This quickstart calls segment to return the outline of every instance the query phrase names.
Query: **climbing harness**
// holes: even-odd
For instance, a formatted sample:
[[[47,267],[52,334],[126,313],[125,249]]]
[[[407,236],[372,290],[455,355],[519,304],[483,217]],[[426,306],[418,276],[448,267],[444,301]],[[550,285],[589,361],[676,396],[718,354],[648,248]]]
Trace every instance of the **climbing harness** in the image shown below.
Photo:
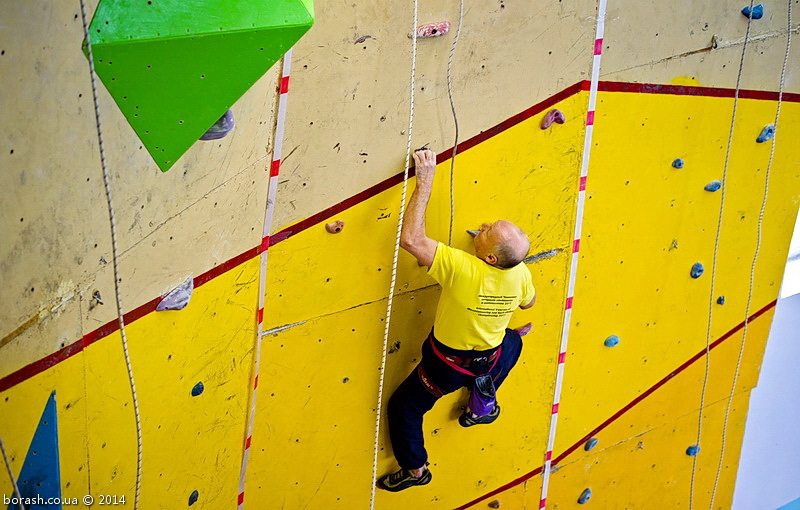
[[[748,20],[738,72],[734,96],[728,142],[724,162],[721,183],[721,194],[719,211],[711,269],[709,305],[705,350],[705,363],[698,418],[697,433],[695,445],[699,453],[702,435],[702,426],[708,380],[710,372],[710,348],[713,317],[714,295],[716,278],[717,260],[722,227],[724,209],[727,187],[727,176],[733,139],[744,62],[751,29],[752,17],[748,16]],[[698,456],[692,455],[692,469],[690,481],[689,510],[693,508],[694,493]],[[750,0],[751,10],[755,0]]]
[[[749,317],[752,301],[756,266],[760,251],[762,240],[762,232],[763,220],[769,193],[769,183],[774,156],[776,140],[773,139],[765,175],[764,193],[757,223],[757,241],[751,268],[748,295],[744,316],[743,334],[737,359],[737,362],[726,407],[723,423],[720,455],[714,482],[709,508],[713,508],[717,489],[719,484],[726,449],[727,429],[732,403],[741,366],[746,342],[749,322]],[[772,133],[773,137],[778,125],[782,104],[786,73],[791,46],[792,28],[792,0],[788,0],[788,16],[787,45],[779,85],[778,99]]]
[[[122,342],[122,346],[131,392],[136,425],[137,443],[137,463],[134,504],[134,510],[138,510],[141,489],[142,467],[142,430],[138,400],[126,333],[121,298],[119,269],[118,264],[118,250],[115,217],[110,186],[110,178],[105,155],[103,135],[100,116],[96,75],[86,13],[85,0],[80,0],[81,15],[90,71],[96,125],[100,158],[109,215],[112,245],[114,284],[118,322]]]
[[[596,32],[594,46],[592,69],[587,110],[584,143],[575,213],[574,236],[569,277],[562,324],[562,331],[554,389],[548,438],[542,469],[542,487],[539,508],[544,509],[546,505],[556,433],[567,351],[572,309],[576,283],[584,208],[586,197],[586,186],[592,145],[593,127],[595,115],[603,42],[607,0],[598,0]]]
[[[418,0],[414,0],[413,22],[412,29],[412,51],[410,81],[410,100],[406,155],[405,161],[399,214],[393,256],[391,276],[385,323],[381,362],[379,370],[379,383],[377,405],[375,410],[376,416],[373,456],[372,478],[370,500],[370,510],[374,510],[377,479],[377,470],[383,390],[384,383],[392,308],[396,282],[401,233],[404,219],[408,177],[410,172],[411,150],[413,126],[415,88],[415,74],[417,47]]]
[[[457,29],[455,34],[448,61],[447,74],[448,94],[454,121],[454,142],[452,152],[450,168],[450,219],[449,226],[448,245],[452,247],[453,228],[455,211],[454,182],[454,173],[459,137],[459,127],[452,87],[452,65],[462,26],[463,20],[464,0],[460,0],[459,15],[459,19]]]
[[[14,476],[13,471],[5,447],[2,437],[0,437],[0,447],[9,476],[11,482],[14,490],[14,494],[18,499],[19,510],[25,510],[25,509],[21,500],[22,497],[16,480]]]

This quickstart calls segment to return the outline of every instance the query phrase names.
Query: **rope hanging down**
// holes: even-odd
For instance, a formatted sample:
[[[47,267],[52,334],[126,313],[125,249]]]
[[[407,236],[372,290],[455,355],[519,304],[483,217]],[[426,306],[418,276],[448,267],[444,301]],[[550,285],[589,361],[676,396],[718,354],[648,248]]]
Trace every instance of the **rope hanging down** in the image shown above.
[[[721,439],[721,449],[710,502],[709,508],[713,508],[722,469],[726,449],[727,429],[733,399],[741,367],[748,330],[750,311],[752,303],[756,266],[762,243],[762,232],[763,220],[769,193],[769,183],[777,138],[773,138],[765,174],[764,193],[757,223],[757,240],[750,273],[748,296],[744,316],[745,317],[742,337],[735,370],[727,403],[724,418]],[[787,44],[779,84],[779,90],[775,118],[773,124],[777,133],[785,84],[785,79],[791,45],[792,29],[792,0],[788,0],[788,11]]]
[[[134,504],[134,510],[138,510],[141,489],[142,467],[142,431],[138,400],[126,335],[121,298],[118,262],[118,250],[115,217],[110,186],[110,179],[105,155],[104,144],[99,108],[95,69],[86,13],[85,0],[80,0],[81,16],[89,63],[96,124],[101,165],[108,208],[111,233],[113,262],[114,284],[118,322],[122,341],[122,346],[131,392],[136,425],[137,441],[137,465]]]
[[[382,406],[382,399],[386,365],[391,316],[397,273],[397,269],[403,220],[404,220],[407,186],[410,169],[412,136],[413,132],[414,103],[415,95],[415,73],[417,46],[418,1],[414,0],[413,22],[412,29],[412,50],[410,84],[410,103],[406,154],[398,223],[393,255],[391,278],[385,321],[384,335],[382,349],[381,365],[379,371],[379,383],[376,413],[372,477],[370,501],[370,510],[374,510],[377,476],[377,467],[380,433],[380,422]]]
[[[449,226],[448,245],[452,247],[454,217],[455,213],[454,180],[454,173],[459,137],[459,128],[457,115],[453,97],[452,80],[452,65],[462,26],[463,20],[464,0],[460,0],[459,15],[459,19],[457,29],[455,34],[448,61],[447,76],[448,94],[454,121],[454,141],[451,159],[450,172],[450,219]]]

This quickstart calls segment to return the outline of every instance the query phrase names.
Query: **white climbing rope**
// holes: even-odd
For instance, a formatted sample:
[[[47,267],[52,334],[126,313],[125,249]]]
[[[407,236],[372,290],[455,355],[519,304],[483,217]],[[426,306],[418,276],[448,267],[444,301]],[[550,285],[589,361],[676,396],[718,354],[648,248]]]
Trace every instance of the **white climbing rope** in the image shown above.
[[[460,0],[458,26],[455,34],[448,61],[447,76],[448,94],[454,121],[454,141],[451,159],[450,172],[450,217],[448,241],[448,245],[452,245],[454,217],[455,213],[454,178],[455,163],[459,138],[459,127],[452,86],[452,65],[460,34],[463,22],[464,0]]]
[[[114,283],[117,313],[124,357],[131,391],[133,408],[135,417],[137,438],[137,463],[134,504],[134,510],[138,510],[141,489],[142,467],[142,431],[138,400],[126,333],[121,298],[118,262],[118,250],[115,217],[110,186],[110,178],[105,155],[104,144],[100,115],[94,62],[85,5],[85,0],[80,0],[81,14],[90,70],[94,109],[101,165],[109,215],[112,245]]]
[[[2,437],[0,437],[0,447],[9,476],[13,487],[15,496],[19,499],[17,501],[19,510],[26,510],[21,500],[22,497],[15,477],[8,457]]]
[[[727,176],[733,139],[737,109],[745,56],[749,38],[752,21],[752,16],[748,16],[747,26],[740,61],[734,95],[729,135],[723,168],[721,198],[712,260],[708,318],[706,338],[704,375],[701,392],[696,441],[695,445],[699,448],[702,436],[703,413],[710,370],[710,350],[713,316],[714,297],[718,251],[721,235],[724,209],[727,186]],[[689,510],[693,509],[694,491],[699,449],[692,458],[692,469],[690,483]],[[750,0],[750,11],[752,12],[754,0]]]
[[[727,429],[730,413],[741,366],[748,332],[749,319],[753,293],[756,267],[761,247],[763,219],[769,194],[769,183],[777,138],[773,136],[767,167],[765,173],[764,193],[757,223],[757,241],[751,268],[748,295],[744,316],[743,334],[738,355],[737,362],[725,411],[721,439],[721,450],[710,501],[709,508],[713,507],[720,478],[726,449]],[[780,78],[778,98],[774,123],[775,132],[777,132],[785,84],[785,79],[791,45],[792,29],[792,0],[788,0],[788,19],[787,42],[786,50]]]
[[[407,191],[407,184],[410,168],[414,110],[415,86],[415,73],[417,46],[418,0],[414,0],[413,22],[412,29],[412,50],[410,84],[410,99],[409,118],[407,134],[407,146],[399,214],[393,256],[390,287],[389,291],[382,349],[381,365],[379,371],[379,383],[376,413],[376,417],[370,503],[370,510],[374,510],[376,491],[378,455],[379,448],[382,401],[389,338],[390,324],[397,273],[397,267],[400,245],[400,240],[405,211],[405,207]]]

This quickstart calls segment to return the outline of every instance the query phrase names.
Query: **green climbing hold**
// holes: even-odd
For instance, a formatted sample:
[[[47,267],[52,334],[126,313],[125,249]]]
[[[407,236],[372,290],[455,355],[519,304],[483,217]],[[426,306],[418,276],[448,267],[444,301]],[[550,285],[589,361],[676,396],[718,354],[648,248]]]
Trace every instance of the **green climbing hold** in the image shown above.
[[[100,0],[89,29],[96,72],[126,118],[161,170],[166,171],[287,51],[309,30],[314,21],[312,0],[275,0],[255,3],[245,0]]]

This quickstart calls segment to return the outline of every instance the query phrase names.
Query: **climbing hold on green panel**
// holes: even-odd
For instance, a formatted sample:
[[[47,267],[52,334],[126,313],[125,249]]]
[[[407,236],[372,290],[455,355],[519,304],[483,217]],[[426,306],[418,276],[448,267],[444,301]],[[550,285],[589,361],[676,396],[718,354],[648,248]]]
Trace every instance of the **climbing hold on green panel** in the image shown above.
[[[124,115],[161,170],[166,171],[287,51],[309,30],[313,22],[313,0],[264,0],[257,2],[246,0],[101,0],[95,12],[89,31],[96,71]]]

